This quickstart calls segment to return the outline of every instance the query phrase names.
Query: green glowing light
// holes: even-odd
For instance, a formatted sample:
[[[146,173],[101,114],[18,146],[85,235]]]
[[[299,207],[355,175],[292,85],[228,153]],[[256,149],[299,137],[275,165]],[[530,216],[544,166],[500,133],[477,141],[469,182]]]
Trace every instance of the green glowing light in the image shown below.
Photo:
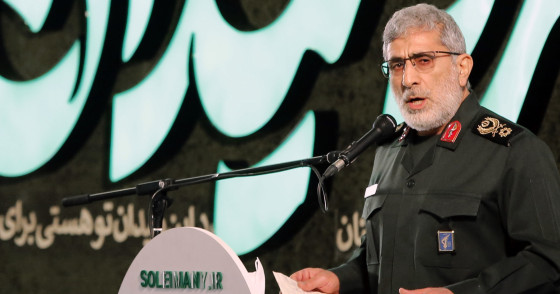
[[[515,26],[510,40],[487,91],[483,96],[481,104],[513,121],[517,121],[522,107],[541,51],[552,27],[560,15],[560,1],[554,0],[544,0],[542,1],[525,1]]]
[[[265,28],[252,32],[242,32],[235,29],[224,21],[214,1],[192,1],[192,10],[199,12],[196,16],[195,56],[194,65],[196,79],[203,107],[208,117],[216,128],[226,136],[239,137],[250,135],[264,126],[278,110],[284,99],[306,50],[313,50],[330,63],[336,61],[340,56],[344,48],[358,8],[359,1],[317,0],[290,1],[290,2],[278,19]]]
[[[135,87],[124,92],[116,94],[114,100],[109,173],[111,181],[117,181],[131,174],[143,165],[157,150],[165,138],[175,119],[188,87],[188,51],[193,36],[194,73],[199,94],[205,113],[216,128],[225,135],[235,137],[250,135],[266,124],[276,112],[284,99],[306,50],[315,50],[328,62],[333,63],[339,58],[344,48],[359,4],[357,0],[348,1],[330,0],[328,6],[321,0],[292,1],[278,19],[267,27],[254,32],[242,32],[235,29],[223,19],[214,1],[192,0],[185,5],[181,18],[169,46],[154,70]]]
[[[123,45],[122,58],[123,62],[127,62],[132,57],[144,35],[146,29],[153,9],[154,0],[130,0],[129,3],[127,19]]]
[[[216,189],[214,227],[215,233],[221,238],[238,254],[248,253],[262,244],[274,234],[303,202],[306,198],[311,169],[305,168],[299,168],[291,170],[255,177],[248,177],[223,180],[216,183]],[[304,118],[283,143],[272,153],[254,166],[261,166],[313,157],[313,153],[315,133],[315,118],[313,112],[308,112]],[[222,161],[218,166],[218,173],[231,171]]]
[[[113,103],[109,176],[111,181],[117,181],[131,174],[143,165],[158,149],[167,135],[176,118],[185,97],[188,85],[188,54],[192,32],[188,15],[188,5],[185,5],[182,15],[168,47],[158,63],[149,75],[133,88],[115,95]]]
[[[0,77],[0,122],[0,137],[5,138],[0,145],[0,176],[15,177],[30,173],[41,167],[55,155],[67,139],[74,127],[82,111],[89,94],[98,66],[104,41],[109,11],[109,3],[105,1],[88,1],[87,42],[85,63],[81,82],[74,97],[72,95],[77,78],[79,66],[80,43],[76,42],[62,60],[52,69],[42,76],[33,80],[21,82],[8,80]]]
[[[53,0],[4,0],[4,2],[17,12],[23,19],[33,33],[39,32],[42,28],[48,16],[49,10],[51,9]]]

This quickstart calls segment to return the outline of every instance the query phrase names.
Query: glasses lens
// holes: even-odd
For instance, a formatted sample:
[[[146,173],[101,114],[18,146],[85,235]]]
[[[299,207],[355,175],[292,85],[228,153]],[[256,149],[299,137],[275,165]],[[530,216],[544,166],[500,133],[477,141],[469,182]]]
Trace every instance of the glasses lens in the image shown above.
[[[394,60],[390,60],[383,63],[382,68],[385,75],[386,72],[386,77],[388,77],[391,75],[400,75],[402,72],[404,65],[404,60],[400,59],[396,59]]]
[[[413,60],[414,66],[419,72],[425,72],[429,70],[434,67],[434,64],[433,59],[435,58],[435,54],[432,52],[427,52],[425,53],[421,53],[412,57],[411,59]]]
[[[381,68],[382,72],[385,77],[389,77],[389,67],[387,62],[385,62],[381,64]]]

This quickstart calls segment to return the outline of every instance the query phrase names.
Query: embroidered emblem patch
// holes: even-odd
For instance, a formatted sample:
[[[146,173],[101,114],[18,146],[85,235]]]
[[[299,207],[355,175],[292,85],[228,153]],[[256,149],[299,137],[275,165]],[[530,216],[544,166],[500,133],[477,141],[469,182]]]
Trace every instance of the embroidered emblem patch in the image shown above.
[[[442,231],[438,230],[437,232],[438,236],[438,251],[441,252],[455,252],[455,248],[454,231]]]
[[[449,124],[446,129],[443,133],[440,139],[442,141],[447,142],[454,143],[458,136],[461,130],[461,123],[458,121],[454,121]]]
[[[491,134],[493,138],[494,137],[495,137],[497,133],[499,136],[504,138],[510,135],[512,131],[512,129],[508,127],[507,128],[507,124],[502,124],[498,119],[490,117],[486,117],[478,126],[477,129],[481,135]]]
[[[477,121],[477,122],[473,127],[472,131],[477,134],[482,136],[492,141],[506,146],[510,146],[510,142],[511,138],[522,131],[522,128],[504,119],[494,117],[490,114],[482,114]]]

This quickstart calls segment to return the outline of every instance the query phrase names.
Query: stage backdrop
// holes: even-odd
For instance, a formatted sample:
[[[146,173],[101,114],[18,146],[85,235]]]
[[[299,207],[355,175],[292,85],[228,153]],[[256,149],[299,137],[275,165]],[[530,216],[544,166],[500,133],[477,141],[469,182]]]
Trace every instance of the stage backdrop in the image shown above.
[[[0,5],[0,283],[3,293],[116,293],[130,263],[149,238],[148,218],[149,195],[130,195],[73,207],[62,207],[63,197],[123,189],[159,179],[183,179],[313,157],[344,148],[369,130],[377,115],[384,112],[399,116],[380,70],[382,27],[395,10],[421,1],[341,0],[224,0],[110,1],[106,0],[58,1],[2,1]],[[360,219],[364,190],[368,183],[375,148],[370,148],[352,165],[325,183],[330,209],[324,214],[319,208],[316,191],[317,177],[308,166],[274,174],[189,185],[166,194],[174,201],[165,213],[164,227],[195,226],[213,231],[238,253],[250,272],[254,270],[254,259],[259,256],[267,275],[267,293],[277,293],[271,270],[290,273],[303,267],[332,267],[344,261],[359,244],[365,223]],[[556,0],[443,0],[426,1],[448,10],[463,28],[475,65],[470,81],[485,106],[528,127],[547,143],[560,162],[560,75],[560,3]]]

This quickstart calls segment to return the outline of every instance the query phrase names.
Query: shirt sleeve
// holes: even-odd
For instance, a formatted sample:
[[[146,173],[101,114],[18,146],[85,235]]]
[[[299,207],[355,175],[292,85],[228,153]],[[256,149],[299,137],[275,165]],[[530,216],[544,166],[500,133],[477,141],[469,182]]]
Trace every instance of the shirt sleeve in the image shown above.
[[[368,293],[368,276],[366,262],[366,237],[362,235],[362,242],[360,247],[355,250],[351,258],[345,264],[329,270],[336,274],[339,279],[340,285],[340,294],[361,293]]]
[[[464,281],[446,287],[456,294],[471,293],[509,293],[557,293],[554,287],[554,283],[558,283],[560,263],[560,177],[556,163],[549,148],[540,140],[530,134],[523,134],[519,140],[515,140],[512,144],[507,163],[502,176],[503,182],[497,193],[502,223],[515,249],[511,256],[483,270],[477,278]]]

